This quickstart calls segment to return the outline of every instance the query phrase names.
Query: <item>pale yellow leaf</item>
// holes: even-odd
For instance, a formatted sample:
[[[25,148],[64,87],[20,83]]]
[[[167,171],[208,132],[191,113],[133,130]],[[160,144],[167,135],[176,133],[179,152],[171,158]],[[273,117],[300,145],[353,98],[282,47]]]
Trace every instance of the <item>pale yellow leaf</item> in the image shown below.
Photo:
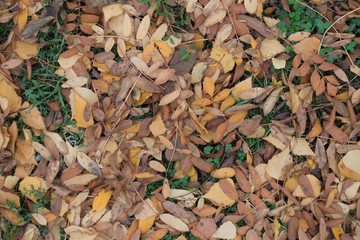
[[[258,3],[257,0],[245,0],[244,3],[246,9],[248,13],[253,14],[256,12],[257,7]]]
[[[136,39],[139,40],[143,39],[146,35],[150,26],[150,16],[148,15],[146,15],[142,20],[138,28],[137,34],[136,35]]]
[[[293,154],[300,156],[306,156],[304,155],[314,156],[315,154],[311,149],[309,143],[306,139],[302,138],[297,138],[293,137],[294,145],[294,146],[292,150]]]
[[[293,162],[292,158],[288,149],[284,150],[278,154],[273,156],[268,162],[267,166],[266,167],[266,173],[270,176],[278,180],[282,180],[291,169]]]
[[[261,43],[260,50],[261,54],[266,60],[275,57],[276,55],[285,51],[285,47],[276,39],[264,39]]]
[[[212,185],[210,189],[203,197],[208,199],[217,204],[218,205],[232,206],[235,202],[235,200],[229,198],[223,191],[220,186],[219,182],[218,182],[213,185]],[[232,185],[235,186],[235,185],[232,179],[230,178],[224,179],[227,181]]]
[[[226,221],[228,222],[223,223],[212,236],[212,238],[223,239],[234,239],[236,236],[236,228],[234,224],[230,221]]]
[[[104,14],[104,21],[106,22],[111,18],[115,16],[117,16],[123,13],[123,9],[122,7],[123,5],[119,3],[113,3],[115,4],[110,4],[103,7],[102,10]]]
[[[220,62],[224,71],[224,73],[226,73],[230,71],[234,68],[235,64],[235,62],[232,55],[229,53],[225,47],[219,46],[221,47],[214,47],[211,52],[210,57],[210,58],[216,60],[214,61]]]
[[[162,221],[166,224],[178,231],[181,232],[185,232],[189,231],[189,229],[187,225],[182,221],[178,218],[170,214],[166,213],[162,214],[160,216],[161,221]]]

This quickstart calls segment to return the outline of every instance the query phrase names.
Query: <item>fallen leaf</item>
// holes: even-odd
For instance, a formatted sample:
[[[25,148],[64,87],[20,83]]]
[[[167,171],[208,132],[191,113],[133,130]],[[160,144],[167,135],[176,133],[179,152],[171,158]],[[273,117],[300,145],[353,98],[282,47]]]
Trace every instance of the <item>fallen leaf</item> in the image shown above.
[[[260,48],[261,55],[266,59],[270,59],[274,57],[278,54],[284,52],[285,50],[284,46],[277,40],[275,39],[269,39],[265,38],[261,43]]]
[[[318,48],[319,50],[320,41],[318,38],[314,37],[309,37],[311,38],[306,38],[302,40],[293,46],[296,54],[300,54],[301,57],[303,61],[307,61],[317,54]]]
[[[160,219],[166,224],[178,231],[181,232],[185,232],[189,231],[189,229],[187,225],[184,222],[172,215],[167,213],[165,213],[160,215]]]
[[[225,47],[219,46],[221,47],[214,47],[211,52],[210,57],[212,59],[213,59],[218,62],[221,63],[223,70],[224,68],[224,73],[226,73],[230,71],[234,68],[235,64],[235,62],[232,55],[229,53]]]
[[[104,16],[104,21],[106,22],[110,20],[110,18],[117,16],[123,13],[123,9],[122,7],[123,5],[119,3],[112,3],[114,4],[110,4],[103,7],[102,9]]]
[[[234,204],[235,202],[236,201],[232,199],[227,196],[222,190],[219,183],[214,183],[216,184],[212,185],[210,189],[203,197],[208,199],[217,204],[218,205],[222,205],[229,206]],[[231,178],[226,178],[225,180],[229,182],[231,185],[235,185],[234,184]]]
[[[234,224],[230,221],[226,221],[228,222],[223,223],[212,236],[213,238],[224,239],[234,239],[236,235],[236,228]]]
[[[102,175],[101,170],[97,163],[84,153],[82,152],[77,152],[76,157],[80,165],[89,172],[96,175],[100,176]]]
[[[34,202],[36,203],[39,199],[41,195],[37,194],[34,194],[34,191],[44,192],[46,190],[45,187],[46,184],[44,180],[38,177],[33,177],[27,176],[20,182],[19,187],[19,191]]]
[[[294,146],[291,151],[293,152],[293,154],[300,156],[306,156],[304,155],[310,156],[314,156],[315,154],[311,149],[309,144],[306,139],[300,138],[293,138],[294,144]]]
[[[165,125],[162,119],[160,113],[150,125],[149,127],[152,134],[156,137],[165,133],[166,131]]]
[[[21,107],[22,109],[20,112],[22,118],[25,124],[26,124],[34,129],[41,130],[45,130],[45,125],[42,115],[41,117],[41,113],[36,106],[33,106],[28,103],[29,102],[24,102]]]
[[[258,2],[257,0],[245,0],[244,3],[244,5],[248,13],[253,14],[255,13],[257,8]]]
[[[76,121],[77,126],[80,127],[86,128],[94,124],[93,115],[92,117],[91,107],[85,99],[81,97],[77,91],[73,90],[71,92],[70,99],[70,103],[72,111],[73,117]]]
[[[16,41],[15,46],[15,51],[20,58],[26,60],[31,58],[37,55],[38,53],[39,48],[39,44],[37,43],[30,44],[25,42],[20,41]]]
[[[292,158],[288,149],[286,149],[274,156],[269,160],[267,165],[266,168],[266,173],[270,176],[278,180],[280,179],[280,180],[284,178],[287,173],[289,172],[293,164],[293,162]]]
[[[101,210],[105,209],[105,208],[109,201],[112,195],[112,191],[107,191],[103,188],[104,189],[101,189],[97,196],[94,199],[92,205],[92,210],[98,212],[103,211]]]
[[[21,107],[21,99],[17,94],[14,88],[13,88],[4,80],[0,80],[0,95],[1,97],[5,97],[8,101],[8,103],[11,112],[17,112]]]

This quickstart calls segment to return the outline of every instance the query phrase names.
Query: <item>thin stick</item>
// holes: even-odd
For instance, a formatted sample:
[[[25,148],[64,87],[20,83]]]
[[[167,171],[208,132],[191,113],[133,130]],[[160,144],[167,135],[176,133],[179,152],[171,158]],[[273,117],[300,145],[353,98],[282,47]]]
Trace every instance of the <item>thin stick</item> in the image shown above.
[[[323,35],[319,46],[318,53],[319,55],[321,48],[322,44],[324,40],[324,38],[327,33],[330,29],[331,28],[337,23],[341,20],[348,15],[353,13],[359,10],[360,10],[360,7],[357,8],[345,14],[338,19],[328,28],[326,30]],[[350,57],[351,64],[352,63],[353,65],[353,62]]]

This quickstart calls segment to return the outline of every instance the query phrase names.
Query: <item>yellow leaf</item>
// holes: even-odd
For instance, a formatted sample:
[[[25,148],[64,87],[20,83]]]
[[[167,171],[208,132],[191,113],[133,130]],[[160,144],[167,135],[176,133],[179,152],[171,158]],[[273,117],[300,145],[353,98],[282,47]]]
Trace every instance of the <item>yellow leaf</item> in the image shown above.
[[[141,124],[139,123],[137,124],[135,124],[128,128],[121,131],[123,133],[137,133],[140,129]]]
[[[165,133],[166,131],[165,125],[162,119],[160,114],[159,114],[154,121],[150,124],[149,128],[151,132],[155,137],[161,135]]]
[[[243,59],[241,58],[236,58],[235,61],[236,65],[240,65],[243,61]]]
[[[191,180],[191,177],[196,176],[197,179],[197,172],[195,168],[193,167],[195,166],[191,166],[188,172],[184,173],[181,168],[180,163],[181,162],[176,162],[174,166],[174,170],[175,169],[177,170],[174,175],[175,180],[176,179],[180,179],[184,178],[185,175],[188,175],[190,178]]]
[[[27,176],[20,182],[19,187],[20,192],[33,201],[33,202],[37,202],[37,201],[41,195],[36,193],[45,191],[45,188],[46,184],[44,180],[38,177],[33,177]]]
[[[224,72],[225,73],[226,73],[230,71],[234,68],[235,64],[235,62],[232,55],[229,53],[225,47],[220,46],[220,47],[213,48],[210,55],[210,58],[216,60],[214,61],[220,62],[223,68]]]
[[[139,225],[140,233],[143,234],[150,230],[150,229],[153,225],[156,217],[155,215],[153,216],[152,216],[146,219],[140,219],[139,221]]]
[[[159,229],[151,233],[146,235],[146,239],[151,240],[159,240],[163,238],[166,234],[168,230],[166,229]]]
[[[25,28],[27,23],[28,13],[29,15],[28,8],[23,9],[21,12],[18,13],[18,31],[21,33]]]
[[[21,107],[21,99],[17,94],[14,88],[13,88],[4,80],[0,80],[0,95],[1,97],[5,97],[8,101],[8,104],[10,108],[10,112],[17,112]]]
[[[97,212],[101,211],[105,208],[109,201],[112,195],[112,191],[107,191],[106,193],[104,188],[103,188],[94,199],[92,206],[92,210]]]
[[[223,100],[227,98],[230,94],[232,90],[230,89],[225,89],[220,92],[221,93],[216,94],[214,98],[214,102],[222,101]]]
[[[76,91],[72,91],[71,96],[70,94],[70,99],[72,111],[73,116],[77,123],[78,128],[79,127],[86,128],[93,125],[94,123],[91,108],[87,102],[87,101],[82,98]]]
[[[130,151],[129,156],[130,160],[134,166],[135,168],[135,172],[136,172],[140,162],[140,158],[136,157],[135,157],[141,150],[141,148],[139,147],[135,149],[130,149]]]
[[[201,34],[195,33],[194,37],[195,43],[195,47],[200,49],[201,50],[202,50],[204,46],[204,42],[205,40],[203,36]]]
[[[335,226],[337,227],[333,227],[331,228],[334,236],[336,240],[341,240],[341,234],[345,234],[344,233],[343,229],[339,226]]]
[[[156,46],[159,50],[162,55],[166,58],[169,58],[172,54],[172,50],[169,45],[168,46],[165,42],[159,41],[151,41],[151,44]]]
[[[20,41],[16,41],[15,46],[15,51],[18,56],[24,60],[29,59],[37,55],[38,53],[39,45],[38,43],[34,43],[32,44]]]
[[[20,112],[20,114],[25,124],[26,124],[34,129],[41,130],[45,130],[45,124],[40,112],[37,107],[35,107],[31,105],[27,102],[24,102],[22,105],[22,109]]]
[[[154,47],[151,45],[149,44],[144,48],[142,56],[144,61],[147,63],[150,62],[151,59],[154,54],[155,50],[154,52]]]
[[[219,183],[218,182],[213,185],[212,185],[210,189],[203,197],[208,199],[217,204],[218,205],[232,206],[235,202],[235,200],[231,199],[225,194],[221,188]],[[232,185],[235,186],[235,185],[232,179],[230,178],[224,179],[227,181]]]
[[[206,98],[201,98],[203,99],[198,99],[191,103],[194,104],[192,105],[204,107],[205,106],[212,104],[212,101],[210,99]]]
[[[212,96],[215,90],[215,85],[213,81],[212,82],[211,78],[207,77],[205,77],[203,84],[204,91],[211,96]]]
[[[232,95],[236,98],[239,99],[241,93],[252,88],[252,77],[250,77],[242,81],[235,85],[235,86],[232,91]]]
[[[309,133],[306,137],[307,138],[313,138],[318,136],[322,131],[322,127],[319,119],[317,118],[314,124],[314,125]]]
[[[29,129],[23,129],[23,131],[25,139],[23,139],[19,137],[17,137],[16,144],[16,150],[14,156],[14,158],[18,161],[23,165],[27,165],[32,164],[36,165],[37,163],[35,159],[35,151],[32,144],[32,137]]]
[[[213,137],[214,144],[215,143],[220,142],[222,140],[226,133],[227,125],[228,127],[228,122],[224,122],[224,123],[219,124],[217,128]]]

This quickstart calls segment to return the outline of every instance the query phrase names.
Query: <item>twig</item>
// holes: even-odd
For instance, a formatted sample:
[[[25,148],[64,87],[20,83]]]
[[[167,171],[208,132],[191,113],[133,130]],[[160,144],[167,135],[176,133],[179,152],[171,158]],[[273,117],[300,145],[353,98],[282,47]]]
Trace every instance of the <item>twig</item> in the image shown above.
[[[14,8],[16,8],[19,2],[16,2],[16,4],[8,9],[1,10],[0,13],[6,12],[12,10]]]
[[[241,43],[235,27],[232,17],[225,3],[224,4],[222,0],[222,4],[223,6],[226,10],[232,25],[236,38],[240,45],[242,45],[242,43]],[[251,60],[245,52],[243,48],[241,48],[243,53],[249,61]]]
[[[360,7],[357,8],[345,14],[338,19],[333,23],[331,25],[329,28],[327,28],[323,35],[319,45],[318,54],[320,53],[321,47],[324,40],[325,36],[330,29],[331,28],[337,23],[341,20],[348,15],[353,13],[359,10],[360,10]],[[353,62],[351,58],[350,59],[350,60],[353,65]]]

